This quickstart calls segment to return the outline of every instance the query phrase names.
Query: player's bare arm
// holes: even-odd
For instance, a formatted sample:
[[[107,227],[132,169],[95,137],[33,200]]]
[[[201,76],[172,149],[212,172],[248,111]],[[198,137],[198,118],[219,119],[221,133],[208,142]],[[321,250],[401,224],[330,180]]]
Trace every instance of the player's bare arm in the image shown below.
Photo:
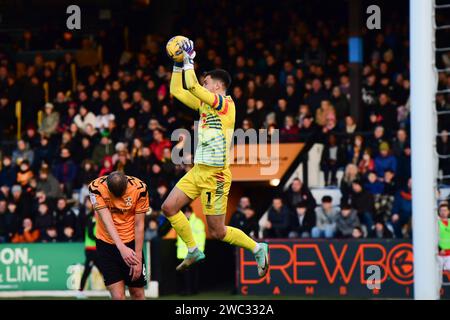
[[[142,252],[144,240],[145,215],[144,213],[140,213],[135,215],[135,252],[136,256],[139,261],[136,265],[131,266],[132,278],[133,281],[137,280],[140,276],[142,272],[143,265],[142,264]]]
[[[117,231],[116,227],[114,225],[111,214],[108,208],[104,208],[97,211],[104,225],[115,244],[120,252],[122,257],[127,264],[131,267],[133,265],[139,264],[140,262],[134,250],[126,246],[120,238]],[[142,246],[141,249],[142,251]]]

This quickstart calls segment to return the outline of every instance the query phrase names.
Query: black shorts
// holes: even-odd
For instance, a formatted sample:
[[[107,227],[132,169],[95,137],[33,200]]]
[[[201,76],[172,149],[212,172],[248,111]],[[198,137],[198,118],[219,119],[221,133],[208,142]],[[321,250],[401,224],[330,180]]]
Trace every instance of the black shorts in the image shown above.
[[[143,253],[142,256],[142,261],[143,265],[142,269],[142,273],[138,280],[132,281],[132,277],[130,274],[130,269],[125,262],[116,246],[97,239],[96,242],[96,263],[102,274],[104,279],[105,287],[120,281],[124,281],[126,286],[131,287],[144,287],[147,283],[146,279],[145,260]],[[135,246],[134,241],[124,244],[128,247],[134,250]]]

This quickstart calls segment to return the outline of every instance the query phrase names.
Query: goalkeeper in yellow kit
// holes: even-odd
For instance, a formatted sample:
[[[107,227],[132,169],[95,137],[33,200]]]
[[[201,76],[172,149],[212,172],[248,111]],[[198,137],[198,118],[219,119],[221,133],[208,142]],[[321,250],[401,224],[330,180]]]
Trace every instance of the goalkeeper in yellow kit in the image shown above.
[[[185,206],[200,196],[203,210],[211,236],[216,239],[253,251],[258,267],[258,273],[262,278],[269,270],[268,247],[267,243],[257,243],[239,229],[225,225],[225,218],[228,195],[232,179],[228,161],[229,151],[235,123],[235,106],[231,97],[225,94],[231,82],[230,75],[225,70],[215,69],[205,74],[203,86],[199,84],[194,70],[193,61],[195,54],[193,42],[187,39],[180,44],[183,51],[183,62],[174,64],[170,87],[170,93],[187,106],[199,112],[200,118],[198,133],[198,143],[195,155],[194,166],[177,184],[170,193],[162,206],[162,210],[179,236],[187,244],[188,254],[184,261],[176,269],[181,271],[206,257],[197,247],[190,226],[189,222],[181,210]],[[186,86],[187,90],[183,88],[183,72]]]

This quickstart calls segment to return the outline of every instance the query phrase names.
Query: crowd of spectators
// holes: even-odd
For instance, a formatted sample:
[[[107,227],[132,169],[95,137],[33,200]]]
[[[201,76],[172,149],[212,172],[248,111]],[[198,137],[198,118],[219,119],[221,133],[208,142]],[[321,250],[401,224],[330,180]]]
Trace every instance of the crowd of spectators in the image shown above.
[[[374,193],[359,178],[349,182],[350,189],[342,191],[342,197],[336,206],[331,195],[324,195],[318,203],[309,189],[300,179],[295,178],[286,193],[273,198],[272,204],[267,213],[259,222],[251,205],[251,200],[246,197],[241,198],[237,211],[233,215],[230,223],[255,237],[274,238],[368,238],[384,239],[395,238],[411,238],[411,179],[408,180],[406,189],[395,189],[392,183],[387,182],[381,183],[381,187],[390,188],[390,193]],[[393,175],[389,170],[388,175]]]
[[[323,198],[318,207],[307,186],[296,179],[287,194],[274,198],[263,233],[268,237],[402,237],[410,234],[411,200],[409,122],[408,25],[387,22],[383,30],[365,34],[362,99],[363,120],[358,125],[350,114],[350,82],[347,52],[348,33],[345,24],[334,21],[306,21],[294,10],[265,10],[263,5],[254,7],[251,16],[240,6],[226,9],[241,25],[233,25],[223,13],[221,5],[204,5],[203,9],[193,7],[189,16],[197,22],[195,33],[183,19],[177,20],[177,30],[195,40],[197,72],[220,67],[229,71],[234,79],[230,92],[237,105],[236,128],[265,130],[280,129],[281,142],[313,141],[324,145],[321,163],[326,185],[340,188],[342,195],[340,206],[333,206],[329,196]],[[13,42],[14,54],[0,52],[0,134],[2,141],[0,180],[0,241],[75,241],[81,239],[87,184],[96,177],[117,170],[139,177],[148,184],[153,213],[147,223],[148,239],[156,235],[159,221],[157,215],[169,191],[191,165],[175,165],[171,160],[172,147],[182,149],[186,140],[170,141],[173,129],[184,128],[192,132],[197,115],[169,95],[171,64],[164,51],[166,37],[152,33],[141,38],[139,48],[127,49],[117,44],[117,30],[112,29],[79,39],[67,32],[53,39],[47,34],[45,44],[61,52],[59,59],[48,59],[45,54],[35,53],[31,62],[23,63],[17,59],[20,53],[40,49],[39,33],[26,30],[20,40]],[[262,215],[247,204],[231,220],[256,237],[260,232],[257,218]],[[17,123],[16,101],[21,101],[22,137],[16,141]],[[449,95],[439,94],[436,100],[438,110],[449,110]],[[438,137],[438,150],[449,153],[450,145],[447,134]],[[450,89],[450,77],[443,72],[439,78],[439,88]],[[444,118],[438,129],[444,133],[450,122]],[[448,162],[441,161],[441,170],[448,175],[450,171]],[[336,173],[344,169],[344,177],[339,181]],[[442,55],[442,61],[449,64],[450,56]],[[193,157],[191,152],[184,152],[185,160]],[[99,45],[103,48],[103,56],[99,55]]]

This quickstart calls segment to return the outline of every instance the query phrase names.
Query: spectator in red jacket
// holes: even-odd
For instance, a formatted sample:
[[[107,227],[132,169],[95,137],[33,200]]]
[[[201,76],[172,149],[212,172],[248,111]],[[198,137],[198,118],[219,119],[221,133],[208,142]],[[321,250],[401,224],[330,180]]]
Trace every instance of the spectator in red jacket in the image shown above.
[[[99,173],[99,177],[106,175],[107,175],[113,171],[113,166],[112,157],[110,156],[106,156],[103,161],[103,166],[101,169]]]
[[[150,145],[150,148],[155,157],[160,161],[162,161],[163,157],[164,148],[168,147],[169,148],[171,147],[171,143],[168,139],[164,138],[163,132],[159,129],[155,129],[153,132],[153,141]]]
[[[364,175],[371,171],[375,170],[375,162],[373,158],[372,157],[372,152],[371,150],[367,148],[364,152],[361,160],[358,165],[359,173],[362,175]]]

